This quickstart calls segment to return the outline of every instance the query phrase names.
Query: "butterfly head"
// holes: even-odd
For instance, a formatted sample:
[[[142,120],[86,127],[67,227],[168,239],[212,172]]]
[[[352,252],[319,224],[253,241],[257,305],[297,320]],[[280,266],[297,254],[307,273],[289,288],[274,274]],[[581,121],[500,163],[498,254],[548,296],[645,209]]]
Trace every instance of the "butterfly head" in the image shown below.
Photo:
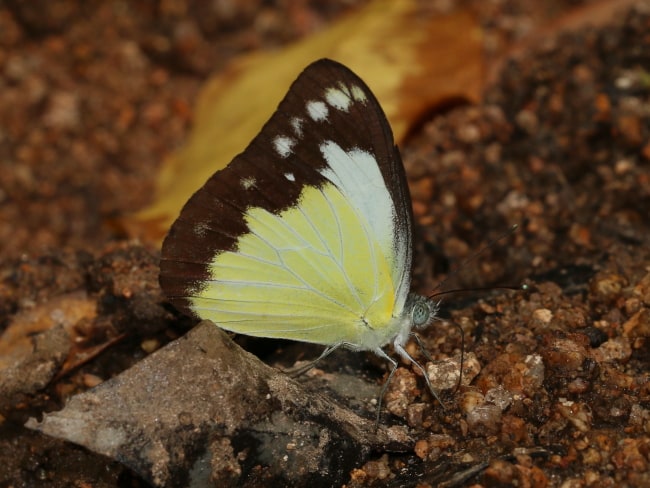
[[[430,298],[411,293],[408,296],[405,306],[405,311],[409,316],[412,328],[416,330],[420,330],[429,326],[433,321],[437,315],[439,303],[434,301]]]

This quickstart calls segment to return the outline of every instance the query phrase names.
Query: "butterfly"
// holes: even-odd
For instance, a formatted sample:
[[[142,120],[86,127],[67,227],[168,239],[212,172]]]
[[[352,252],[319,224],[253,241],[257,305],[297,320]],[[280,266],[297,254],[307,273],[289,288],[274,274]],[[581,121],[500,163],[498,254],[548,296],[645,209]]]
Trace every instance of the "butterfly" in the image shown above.
[[[421,371],[432,394],[437,398],[424,369],[404,348],[413,331],[430,325],[436,316],[437,304],[430,298],[410,293],[412,258],[412,208],[404,167],[389,124],[377,100],[365,83],[346,66],[324,58],[309,65],[296,79],[275,112],[247,148],[224,169],[216,172],[187,202],[165,238],[161,252],[160,285],[172,304],[183,313],[209,320],[229,331],[256,337],[290,339],[327,346],[319,359],[339,348],[373,352],[393,365],[379,400],[398,365],[383,349],[391,343],[396,353]]]

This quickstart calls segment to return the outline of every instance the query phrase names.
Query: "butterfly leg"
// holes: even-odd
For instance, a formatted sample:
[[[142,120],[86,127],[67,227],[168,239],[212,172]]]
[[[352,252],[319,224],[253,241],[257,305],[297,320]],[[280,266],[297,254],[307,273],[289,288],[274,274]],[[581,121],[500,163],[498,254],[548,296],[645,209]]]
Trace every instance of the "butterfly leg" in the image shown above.
[[[397,361],[392,358],[388,355],[380,348],[378,348],[373,351],[380,357],[391,363],[391,369],[388,376],[381,389],[377,402],[377,406],[375,428],[376,432],[380,423],[381,415],[381,408],[383,403],[383,399],[389,385],[394,374],[397,369],[398,365]]]
[[[464,331],[460,325],[456,324],[461,336],[461,343],[460,366],[460,372],[458,382],[456,386],[456,391],[459,389],[462,383],[462,379],[464,364],[464,352],[465,348],[464,343]],[[409,332],[409,336],[414,338],[426,360],[430,362],[434,362],[431,356],[425,348],[419,335],[413,332]]]
[[[402,345],[395,343],[394,346],[395,350],[400,356],[409,361],[416,367],[421,371],[425,380],[427,386],[433,397],[436,399],[443,409],[445,408],[443,403],[434,389],[431,383],[427,373],[423,366],[408,354],[408,352],[404,349]]]
[[[422,354],[428,362],[433,362],[433,359],[426,348],[425,348],[423,343],[420,337],[416,333],[412,332],[408,335],[413,338],[417,344]]]
[[[321,360],[328,356],[337,349],[343,345],[343,343],[338,343],[327,347],[321,354],[318,358],[310,362],[303,366],[289,370],[285,371],[285,373],[294,378],[299,376],[305,373],[315,366]]]

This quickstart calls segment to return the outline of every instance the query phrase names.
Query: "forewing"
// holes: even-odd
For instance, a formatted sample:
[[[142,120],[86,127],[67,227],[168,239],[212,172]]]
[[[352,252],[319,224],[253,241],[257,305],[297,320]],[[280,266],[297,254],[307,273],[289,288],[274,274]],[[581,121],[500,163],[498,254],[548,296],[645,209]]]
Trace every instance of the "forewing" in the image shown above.
[[[352,341],[353,331],[367,316],[380,323],[401,312],[409,288],[411,260],[411,208],[403,167],[388,124],[378,102],[363,82],[347,68],[330,60],[320,60],[307,67],[292,86],[275,113],[244,152],[235,158],[227,168],[214,174],[188,201],[164,242],[162,251],[160,284],[176,307],[197,316],[212,319],[224,328],[252,335],[293,338],[331,344],[337,337]]]

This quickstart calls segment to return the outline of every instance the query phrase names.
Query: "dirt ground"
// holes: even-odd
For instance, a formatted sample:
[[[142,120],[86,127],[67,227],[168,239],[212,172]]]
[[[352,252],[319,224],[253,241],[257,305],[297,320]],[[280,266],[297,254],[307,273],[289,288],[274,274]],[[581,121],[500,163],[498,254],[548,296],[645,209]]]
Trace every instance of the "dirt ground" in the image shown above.
[[[650,486],[650,4],[641,1],[596,26],[561,31],[551,25],[539,42],[523,45],[513,60],[503,63],[481,104],[455,106],[423,123],[401,150],[411,185],[417,222],[414,285],[425,292],[458,267],[441,290],[491,287],[491,290],[442,296],[441,321],[422,335],[425,347],[437,362],[465,351],[469,365],[479,364],[470,384],[443,392],[444,409],[431,400],[414,371],[401,367],[387,394],[384,422],[406,426],[413,443],[406,452],[374,449],[360,465],[314,478],[286,479],[272,469],[273,462],[249,456],[236,483],[245,486],[278,485],[355,486]],[[157,284],[158,251],[117,234],[112,219],[147,205],[162,157],[181,144],[191,125],[193,100],[206,76],[242,53],[279,46],[313,32],[361,2],[313,2],[180,2],[25,2],[5,0],[0,9],[0,330],[22,330],[23,339],[0,351],[4,377],[0,382],[0,487],[148,487],[143,475],[117,461],[23,427],[28,418],[61,409],[71,397],[123,372],[160,347],[184,335],[193,324],[166,305]],[[514,44],[544,15],[559,17],[577,3],[547,3],[543,13],[519,1],[472,5],[489,32]],[[362,416],[373,409],[355,404],[352,394],[336,386],[337,374],[354,372],[368,384],[379,386],[386,367],[372,358],[345,354],[319,366],[321,387]],[[256,341],[244,344],[271,364],[283,362],[299,346]],[[9,360],[19,347],[34,351],[26,368],[11,370]],[[528,283],[526,292],[493,288]]]

